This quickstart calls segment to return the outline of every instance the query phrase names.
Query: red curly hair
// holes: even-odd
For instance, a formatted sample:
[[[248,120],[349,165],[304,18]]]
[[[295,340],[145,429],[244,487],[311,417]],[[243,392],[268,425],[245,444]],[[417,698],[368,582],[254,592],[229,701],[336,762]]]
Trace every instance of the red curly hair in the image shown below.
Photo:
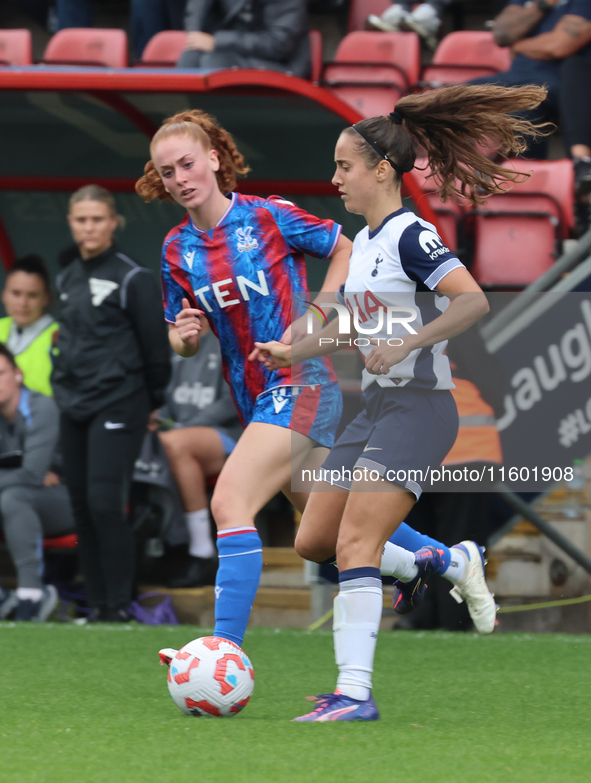
[[[220,191],[224,193],[235,189],[237,176],[245,176],[251,169],[244,163],[244,158],[237,148],[230,134],[218,124],[214,117],[200,110],[188,110],[177,114],[165,120],[152,139],[150,146],[151,154],[158,142],[170,136],[184,134],[201,143],[206,152],[213,149],[218,153],[220,164],[216,177]],[[146,203],[156,199],[173,201],[172,197],[165,189],[164,184],[152,160],[144,166],[144,175],[136,182],[135,189],[138,194]]]

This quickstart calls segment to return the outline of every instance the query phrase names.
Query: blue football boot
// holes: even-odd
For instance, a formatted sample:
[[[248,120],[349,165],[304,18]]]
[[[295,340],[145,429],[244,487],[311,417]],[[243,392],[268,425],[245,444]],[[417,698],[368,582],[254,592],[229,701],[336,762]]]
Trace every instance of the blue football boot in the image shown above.
[[[364,702],[347,696],[338,692],[309,697],[308,700],[317,702],[317,707],[310,713],[294,718],[293,722],[318,722],[341,721],[370,721],[379,719],[379,713],[372,695]]]
[[[415,552],[415,563],[418,568],[418,575],[407,583],[399,580],[394,581],[393,608],[396,613],[402,615],[410,613],[422,602],[427,588],[426,579],[437,571],[442,564],[443,551],[431,546],[426,546]]]

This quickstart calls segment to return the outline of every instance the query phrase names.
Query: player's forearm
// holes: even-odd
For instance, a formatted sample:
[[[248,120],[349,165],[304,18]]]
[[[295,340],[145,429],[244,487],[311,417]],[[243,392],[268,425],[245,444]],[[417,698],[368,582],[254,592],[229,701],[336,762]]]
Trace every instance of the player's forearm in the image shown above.
[[[520,41],[513,46],[513,53],[527,56],[535,60],[541,60],[548,61],[565,59],[578,51],[591,40],[591,23],[584,18],[574,15],[565,15],[553,31]]]
[[[199,342],[197,342],[196,346],[190,346],[183,342],[175,325],[170,324],[168,333],[169,341],[173,350],[180,356],[184,358],[189,358],[195,355],[199,349]]]
[[[416,335],[407,337],[412,343],[412,350],[430,346],[451,338],[463,332],[475,323],[489,311],[489,305],[485,295],[481,293],[466,292],[458,295],[451,302],[446,311],[433,321],[419,329]]]
[[[531,6],[519,6],[513,5],[507,6],[496,19],[493,28],[493,37],[498,46],[504,47],[511,46],[516,42],[525,37],[543,18],[544,14],[534,2]]]
[[[348,342],[350,335],[342,335],[339,331],[339,318],[335,318],[326,326],[320,331],[306,337],[292,346],[292,365],[309,359],[330,354],[344,347],[344,343],[339,345],[339,337]]]
[[[349,261],[352,249],[352,244],[350,240],[341,234],[337,243],[335,250],[332,255],[330,264],[320,292],[325,296],[327,292],[334,293],[338,292],[341,287],[345,282],[348,274],[349,266]],[[320,296],[316,298],[315,303],[321,304]]]

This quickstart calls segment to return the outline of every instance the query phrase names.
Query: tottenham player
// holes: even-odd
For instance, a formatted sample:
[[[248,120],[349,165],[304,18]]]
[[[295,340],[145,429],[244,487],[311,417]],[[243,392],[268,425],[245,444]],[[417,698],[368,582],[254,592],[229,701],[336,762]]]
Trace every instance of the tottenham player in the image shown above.
[[[262,569],[261,542],[253,522],[256,514],[270,498],[282,489],[300,511],[304,508],[307,494],[290,492],[291,469],[311,455],[318,467],[333,443],[343,404],[329,358],[315,358],[296,369],[268,369],[260,363],[246,361],[256,341],[285,339],[289,334],[295,300],[308,299],[304,255],[333,258],[324,285],[325,292],[337,291],[346,278],[351,245],[335,222],[316,218],[277,196],[266,199],[233,193],[237,175],[246,174],[247,168],[230,135],[201,111],[187,111],[166,120],[151,142],[152,157],[135,189],[146,200],[169,197],[186,208],[188,215],[165,239],[162,256],[162,283],[171,344],[180,356],[194,355],[199,347],[200,314],[204,314],[220,341],[224,372],[246,430],[221,471],[211,503],[218,530],[219,567],[216,579],[216,634],[241,645]],[[414,568],[414,555],[391,543],[388,549],[389,574],[405,579]],[[430,542],[449,555],[440,543],[415,534],[415,550]]]
[[[478,202],[519,176],[480,154],[476,144],[490,138],[502,141],[504,153],[524,150],[523,134],[537,135],[541,131],[508,113],[536,105],[544,98],[545,90],[537,87],[457,86],[401,98],[392,114],[361,121],[342,133],[336,145],[334,181],[348,211],[365,216],[368,225],[355,238],[343,299],[363,340],[357,340],[365,362],[362,381],[364,409],[341,435],[324,464],[326,482],[317,482],[306,506],[295,547],[308,559],[321,560],[336,548],[340,588],[334,604],[334,642],[339,673],[336,692],[317,697],[317,708],[298,721],[374,720],[380,717],[371,693],[373,661],[382,608],[381,564],[383,547],[422,492],[427,467],[440,465],[456,438],[458,423],[449,364],[444,352],[447,339],[467,329],[488,311],[487,299],[463,264],[446,248],[433,227],[403,207],[401,197],[402,174],[414,168],[416,142],[424,148],[443,199],[458,191]],[[451,550],[457,557],[452,580],[471,608],[492,631],[495,614],[494,600],[482,578],[481,553],[474,542],[464,542]],[[307,337],[294,348],[294,361],[336,350],[339,318],[326,327],[321,348],[318,335]],[[281,367],[291,362],[291,346],[256,344],[266,367]],[[399,324],[399,331],[389,330],[395,308],[413,308],[414,334]],[[403,611],[412,605],[417,578],[405,584],[399,582],[395,602]],[[438,566],[437,553],[426,551],[413,567],[420,578]],[[364,468],[374,471],[381,483],[365,479]],[[356,468],[359,480],[349,480]]]

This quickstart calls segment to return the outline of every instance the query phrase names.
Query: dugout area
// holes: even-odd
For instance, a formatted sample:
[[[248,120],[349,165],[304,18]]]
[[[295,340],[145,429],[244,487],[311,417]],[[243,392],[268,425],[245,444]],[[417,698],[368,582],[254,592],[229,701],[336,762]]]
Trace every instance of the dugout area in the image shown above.
[[[149,157],[149,140],[164,119],[180,110],[199,108],[211,113],[232,133],[252,172],[238,184],[240,192],[265,196],[275,193],[296,200],[299,205],[318,216],[333,218],[344,225],[345,233],[351,238],[365,224],[362,218],[347,214],[332,184],[334,146],[341,130],[362,118],[355,110],[321,88],[297,78],[269,71],[245,70],[194,72],[139,68],[123,69],[33,66],[0,69],[0,143],[4,152],[0,162],[0,257],[5,271],[18,256],[34,252],[41,254],[55,277],[57,253],[72,242],[66,222],[67,201],[71,193],[84,184],[97,183],[115,192],[118,211],[126,218],[126,226],[117,239],[122,249],[139,262],[158,272],[160,250],[164,236],[182,217],[181,207],[167,203],[142,204],[133,187]],[[407,205],[432,222],[437,221],[413,174],[405,175]],[[309,269],[311,290],[318,290],[327,264],[315,262]]]

